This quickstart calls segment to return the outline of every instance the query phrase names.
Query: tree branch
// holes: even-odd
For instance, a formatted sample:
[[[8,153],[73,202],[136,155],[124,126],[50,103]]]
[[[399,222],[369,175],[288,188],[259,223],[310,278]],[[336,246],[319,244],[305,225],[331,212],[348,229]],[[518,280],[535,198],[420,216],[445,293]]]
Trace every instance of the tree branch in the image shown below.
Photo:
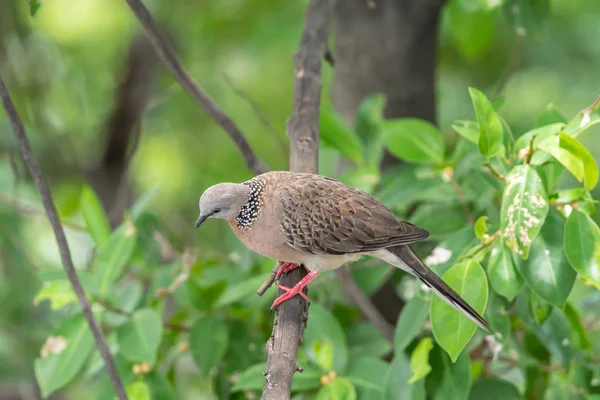
[[[332,23],[335,0],[311,0],[308,7],[299,50],[294,57],[295,65],[294,94],[292,113],[286,124],[287,133],[290,140],[290,170],[298,172],[318,173],[319,113],[322,81],[321,76],[322,61],[327,50],[327,42]],[[280,305],[275,314],[272,334],[267,343],[268,359],[262,400],[281,400],[290,398],[292,380],[296,369],[296,355],[298,346],[302,339],[303,330],[308,317],[308,306],[299,295]],[[297,268],[281,279],[282,285],[292,287],[306,275],[305,268]],[[279,295],[284,292],[280,288]]]
[[[346,267],[336,269],[336,275],[344,287],[346,292],[350,298],[359,308],[363,314],[381,333],[387,341],[393,344],[394,338],[394,329],[392,325],[390,325],[368,297],[354,281]]]
[[[18,142],[23,158],[38,188],[45,209],[56,238],[63,266],[79,302],[85,318],[94,337],[98,349],[105,363],[110,380],[120,400],[127,400],[124,388],[119,376],[113,359],[102,332],[94,317],[88,300],[75,270],[64,231],[59,219],[57,211],[48,185],[43,175],[26,136],[23,124],[15,108],[1,75],[0,76],[0,94],[6,113]]]
[[[149,12],[140,0],[125,0],[139,21],[143,26],[158,56],[172,75],[196,103],[202,107],[210,117],[222,127],[229,135],[235,143],[244,159],[246,166],[257,174],[259,174],[267,171],[267,167],[256,155],[252,149],[241,131],[237,126],[202,88],[193,80],[189,74],[183,67],[169,44],[157,27]]]

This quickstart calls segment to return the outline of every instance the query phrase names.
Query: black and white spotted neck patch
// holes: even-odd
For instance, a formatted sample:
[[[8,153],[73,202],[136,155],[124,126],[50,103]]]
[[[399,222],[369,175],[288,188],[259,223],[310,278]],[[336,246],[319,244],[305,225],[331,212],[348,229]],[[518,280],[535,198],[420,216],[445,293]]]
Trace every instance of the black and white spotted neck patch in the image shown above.
[[[239,228],[250,228],[253,223],[258,217],[260,214],[261,208],[263,201],[265,185],[261,182],[255,179],[242,183],[250,187],[250,191],[247,203],[242,206],[240,211],[236,218],[236,223]]]

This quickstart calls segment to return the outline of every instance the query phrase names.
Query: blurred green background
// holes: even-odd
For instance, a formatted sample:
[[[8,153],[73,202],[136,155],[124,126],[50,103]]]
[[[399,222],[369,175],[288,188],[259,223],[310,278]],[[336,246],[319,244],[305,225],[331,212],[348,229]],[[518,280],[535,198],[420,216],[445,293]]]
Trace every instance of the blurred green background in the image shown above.
[[[81,189],[105,156],[108,126],[127,67],[130,43],[141,33],[139,24],[123,0],[45,0],[34,17],[30,16],[30,3],[24,0],[9,0],[0,4],[0,67],[51,187],[65,225],[76,265],[83,270],[91,263],[94,242],[77,227],[84,224],[80,208]],[[593,102],[600,93],[600,2],[579,0],[532,1],[540,6],[518,15],[522,23],[516,27],[508,0],[452,0],[444,6],[439,20],[436,83],[438,125],[449,148],[460,138],[450,127],[454,120],[474,117],[467,86],[477,87],[493,98],[503,93],[505,102],[501,113],[517,135],[530,129],[549,103],[568,119]],[[152,0],[145,3],[175,47],[178,56],[196,81],[207,91],[243,131],[257,155],[273,169],[287,169],[289,153],[284,124],[291,111],[293,83],[293,54],[297,51],[307,2],[294,0],[173,1]],[[141,124],[139,142],[129,169],[133,199],[148,198],[148,216],[137,229],[152,242],[151,231],[157,229],[178,253],[190,247],[204,261],[251,272],[257,285],[273,264],[247,251],[236,242],[225,223],[213,221],[197,231],[192,227],[197,216],[199,195],[210,185],[223,181],[239,182],[252,177],[230,137],[196,105],[151,55],[144,62],[157,67],[144,85],[148,102]],[[41,284],[40,272],[61,268],[55,241],[38,196],[22,163],[9,123],[0,110],[0,398],[34,398],[33,360],[57,323],[47,304],[34,305],[33,300]],[[253,307],[265,308],[260,318],[239,307],[239,321],[247,322],[260,353],[270,329],[270,290],[264,299],[253,299]],[[197,379],[188,359],[177,373],[180,398],[199,398],[209,384]],[[342,164],[340,154],[323,144],[321,173],[335,175]],[[596,126],[578,138],[600,160],[600,143]],[[322,104],[329,106],[333,69],[324,63]],[[81,382],[60,395],[64,398],[88,398],[90,389]],[[165,246],[154,245],[138,261],[164,256]],[[145,265],[147,283],[160,267]]]

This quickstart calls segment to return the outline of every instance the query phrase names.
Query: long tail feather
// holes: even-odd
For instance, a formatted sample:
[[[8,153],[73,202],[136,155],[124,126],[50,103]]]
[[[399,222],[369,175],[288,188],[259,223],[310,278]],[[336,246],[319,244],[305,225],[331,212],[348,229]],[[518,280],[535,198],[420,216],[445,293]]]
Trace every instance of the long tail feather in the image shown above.
[[[440,298],[463,314],[485,331],[491,332],[491,328],[487,321],[439,277],[430,269],[429,269],[408,245],[402,245],[389,248],[387,250],[396,256],[404,265],[395,265],[398,267],[405,270],[419,278],[422,282],[434,291]]]

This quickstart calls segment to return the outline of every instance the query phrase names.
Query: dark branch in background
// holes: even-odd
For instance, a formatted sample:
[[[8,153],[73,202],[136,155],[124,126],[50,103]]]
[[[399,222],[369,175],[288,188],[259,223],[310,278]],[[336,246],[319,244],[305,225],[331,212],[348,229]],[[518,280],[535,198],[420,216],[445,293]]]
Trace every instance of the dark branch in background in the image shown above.
[[[140,0],[126,0],[127,3],[145,29],[148,37],[152,44],[158,56],[172,75],[196,103],[202,107],[212,119],[216,121],[229,135],[236,144],[244,159],[247,168],[258,174],[268,171],[266,167],[262,161],[258,159],[240,130],[235,124],[203,89],[195,82],[181,64],[171,47],[158,29],[149,12]]]
[[[327,50],[327,43],[332,23],[335,0],[311,0],[308,6],[300,46],[294,58],[295,64],[294,97],[291,115],[286,124],[287,133],[290,140],[290,170],[295,172],[318,173],[319,117],[321,90],[322,85],[321,76],[322,61]],[[262,400],[281,400],[290,398],[293,375],[297,369],[296,362],[297,349],[302,339],[303,330],[308,317],[308,306],[300,296],[296,296],[290,300],[280,305],[275,314],[272,334],[267,343],[268,360],[265,375],[265,383]],[[294,287],[306,274],[305,268],[297,268],[280,280],[283,286]],[[279,296],[284,292],[279,289]]]
[[[438,36],[438,22],[443,0],[344,0],[337,3],[334,18],[334,51],[336,60],[331,95],[334,106],[349,125],[354,125],[358,107],[368,95],[383,94],[386,98],[384,117],[388,119],[392,118],[415,117],[424,119],[435,124],[436,114],[435,88],[436,76],[435,72]],[[370,297],[378,309],[390,324],[395,324],[404,302],[397,294],[393,283],[389,280]],[[386,152],[382,165],[383,172],[401,162]]]
[[[120,400],[127,399],[124,388],[119,376],[113,359],[101,330],[94,317],[89,303],[75,270],[64,231],[60,222],[56,208],[48,184],[43,176],[38,163],[32,151],[21,120],[18,115],[1,75],[0,76],[0,94],[6,113],[18,142],[24,161],[38,188],[45,209],[56,238],[63,266],[79,302],[86,320],[94,337],[98,349],[105,363],[110,380]]]
[[[87,172],[88,180],[99,196],[107,212],[112,226],[116,226],[122,222],[123,214],[129,203],[131,195],[128,170],[129,165],[138,143],[141,130],[140,126],[145,111],[150,101],[150,95],[152,84],[159,62],[150,42],[146,36],[140,35],[133,39],[125,63],[120,84],[117,89],[112,113],[108,119],[104,129],[106,137],[106,146],[100,164],[91,171]]]
[[[358,306],[361,311],[373,324],[381,333],[388,342],[393,343],[394,339],[394,327],[386,321],[384,317],[374,305],[370,299],[354,281],[346,266],[345,266],[336,270],[336,275],[343,285],[346,292],[353,302]]]

